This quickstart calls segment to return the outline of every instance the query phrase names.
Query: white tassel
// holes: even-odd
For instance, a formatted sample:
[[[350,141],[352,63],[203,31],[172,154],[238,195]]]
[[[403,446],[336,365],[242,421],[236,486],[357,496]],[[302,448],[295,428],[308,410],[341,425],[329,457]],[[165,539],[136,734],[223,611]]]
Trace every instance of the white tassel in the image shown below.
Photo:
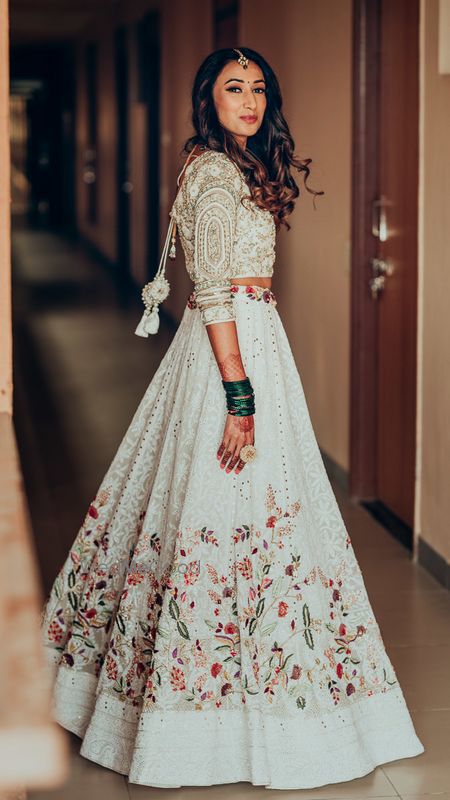
[[[156,334],[159,328],[159,320],[158,307],[154,306],[150,312],[148,309],[145,310],[139,323],[135,331],[136,335],[147,338],[149,334]]]

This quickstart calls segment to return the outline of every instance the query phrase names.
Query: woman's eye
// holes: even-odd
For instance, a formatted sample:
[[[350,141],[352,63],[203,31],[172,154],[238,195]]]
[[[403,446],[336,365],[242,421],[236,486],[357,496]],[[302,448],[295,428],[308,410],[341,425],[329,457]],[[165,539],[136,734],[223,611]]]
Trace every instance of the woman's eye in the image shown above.
[[[231,92],[240,92],[242,91],[241,87],[235,86],[231,86],[233,87],[227,87],[226,91]],[[265,88],[259,87],[255,87],[254,92],[259,93],[264,93],[265,95],[266,91]]]

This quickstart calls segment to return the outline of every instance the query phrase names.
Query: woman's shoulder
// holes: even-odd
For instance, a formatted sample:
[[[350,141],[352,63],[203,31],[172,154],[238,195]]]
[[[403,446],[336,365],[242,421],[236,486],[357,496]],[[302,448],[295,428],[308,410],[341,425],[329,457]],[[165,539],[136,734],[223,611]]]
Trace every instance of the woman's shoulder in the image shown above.
[[[187,166],[181,187],[192,196],[196,196],[199,192],[214,188],[222,188],[239,194],[242,189],[242,178],[238,167],[227,154],[222,151],[206,149],[194,158]]]

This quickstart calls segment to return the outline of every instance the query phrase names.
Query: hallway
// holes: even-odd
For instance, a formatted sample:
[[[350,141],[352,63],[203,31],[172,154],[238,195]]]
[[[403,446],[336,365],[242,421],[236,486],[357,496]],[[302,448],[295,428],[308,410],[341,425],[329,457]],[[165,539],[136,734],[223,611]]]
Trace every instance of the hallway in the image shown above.
[[[173,336],[174,328],[166,321],[156,338],[142,339],[133,335],[141,310],[139,298],[119,303],[117,290],[108,272],[77,244],[42,230],[17,229],[13,239],[16,427],[44,589],[48,589],[82,521],[88,505],[118,445],[135,408]],[[419,757],[381,766],[364,778],[318,789],[287,792],[282,797],[321,798],[406,798],[414,800],[426,795],[450,800],[450,688],[447,669],[450,662],[450,596],[421,566],[412,565],[408,551],[387,533],[362,507],[352,504],[338,485],[332,484],[363,571],[368,592],[419,736],[427,750]],[[67,785],[55,791],[29,792],[32,800],[93,800],[103,793],[112,799],[168,797],[168,791],[128,784],[126,778],[103,768],[78,755],[80,740],[70,734],[71,770]],[[269,797],[268,790],[243,784],[216,787],[184,788],[173,797]]]

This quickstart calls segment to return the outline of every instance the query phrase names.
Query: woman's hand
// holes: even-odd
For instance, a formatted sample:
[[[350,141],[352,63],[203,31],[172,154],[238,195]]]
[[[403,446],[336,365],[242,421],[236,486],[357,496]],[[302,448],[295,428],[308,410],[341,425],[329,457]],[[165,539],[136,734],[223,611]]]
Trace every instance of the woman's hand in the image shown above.
[[[221,444],[217,453],[217,457],[220,462],[220,468],[225,468],[227,473],[235,469],[235,474],[239,474],[246,464],[239,457],[240,450],[247,444],[254,445],[254,415],[238,416],[229,413],[227,416]]]

